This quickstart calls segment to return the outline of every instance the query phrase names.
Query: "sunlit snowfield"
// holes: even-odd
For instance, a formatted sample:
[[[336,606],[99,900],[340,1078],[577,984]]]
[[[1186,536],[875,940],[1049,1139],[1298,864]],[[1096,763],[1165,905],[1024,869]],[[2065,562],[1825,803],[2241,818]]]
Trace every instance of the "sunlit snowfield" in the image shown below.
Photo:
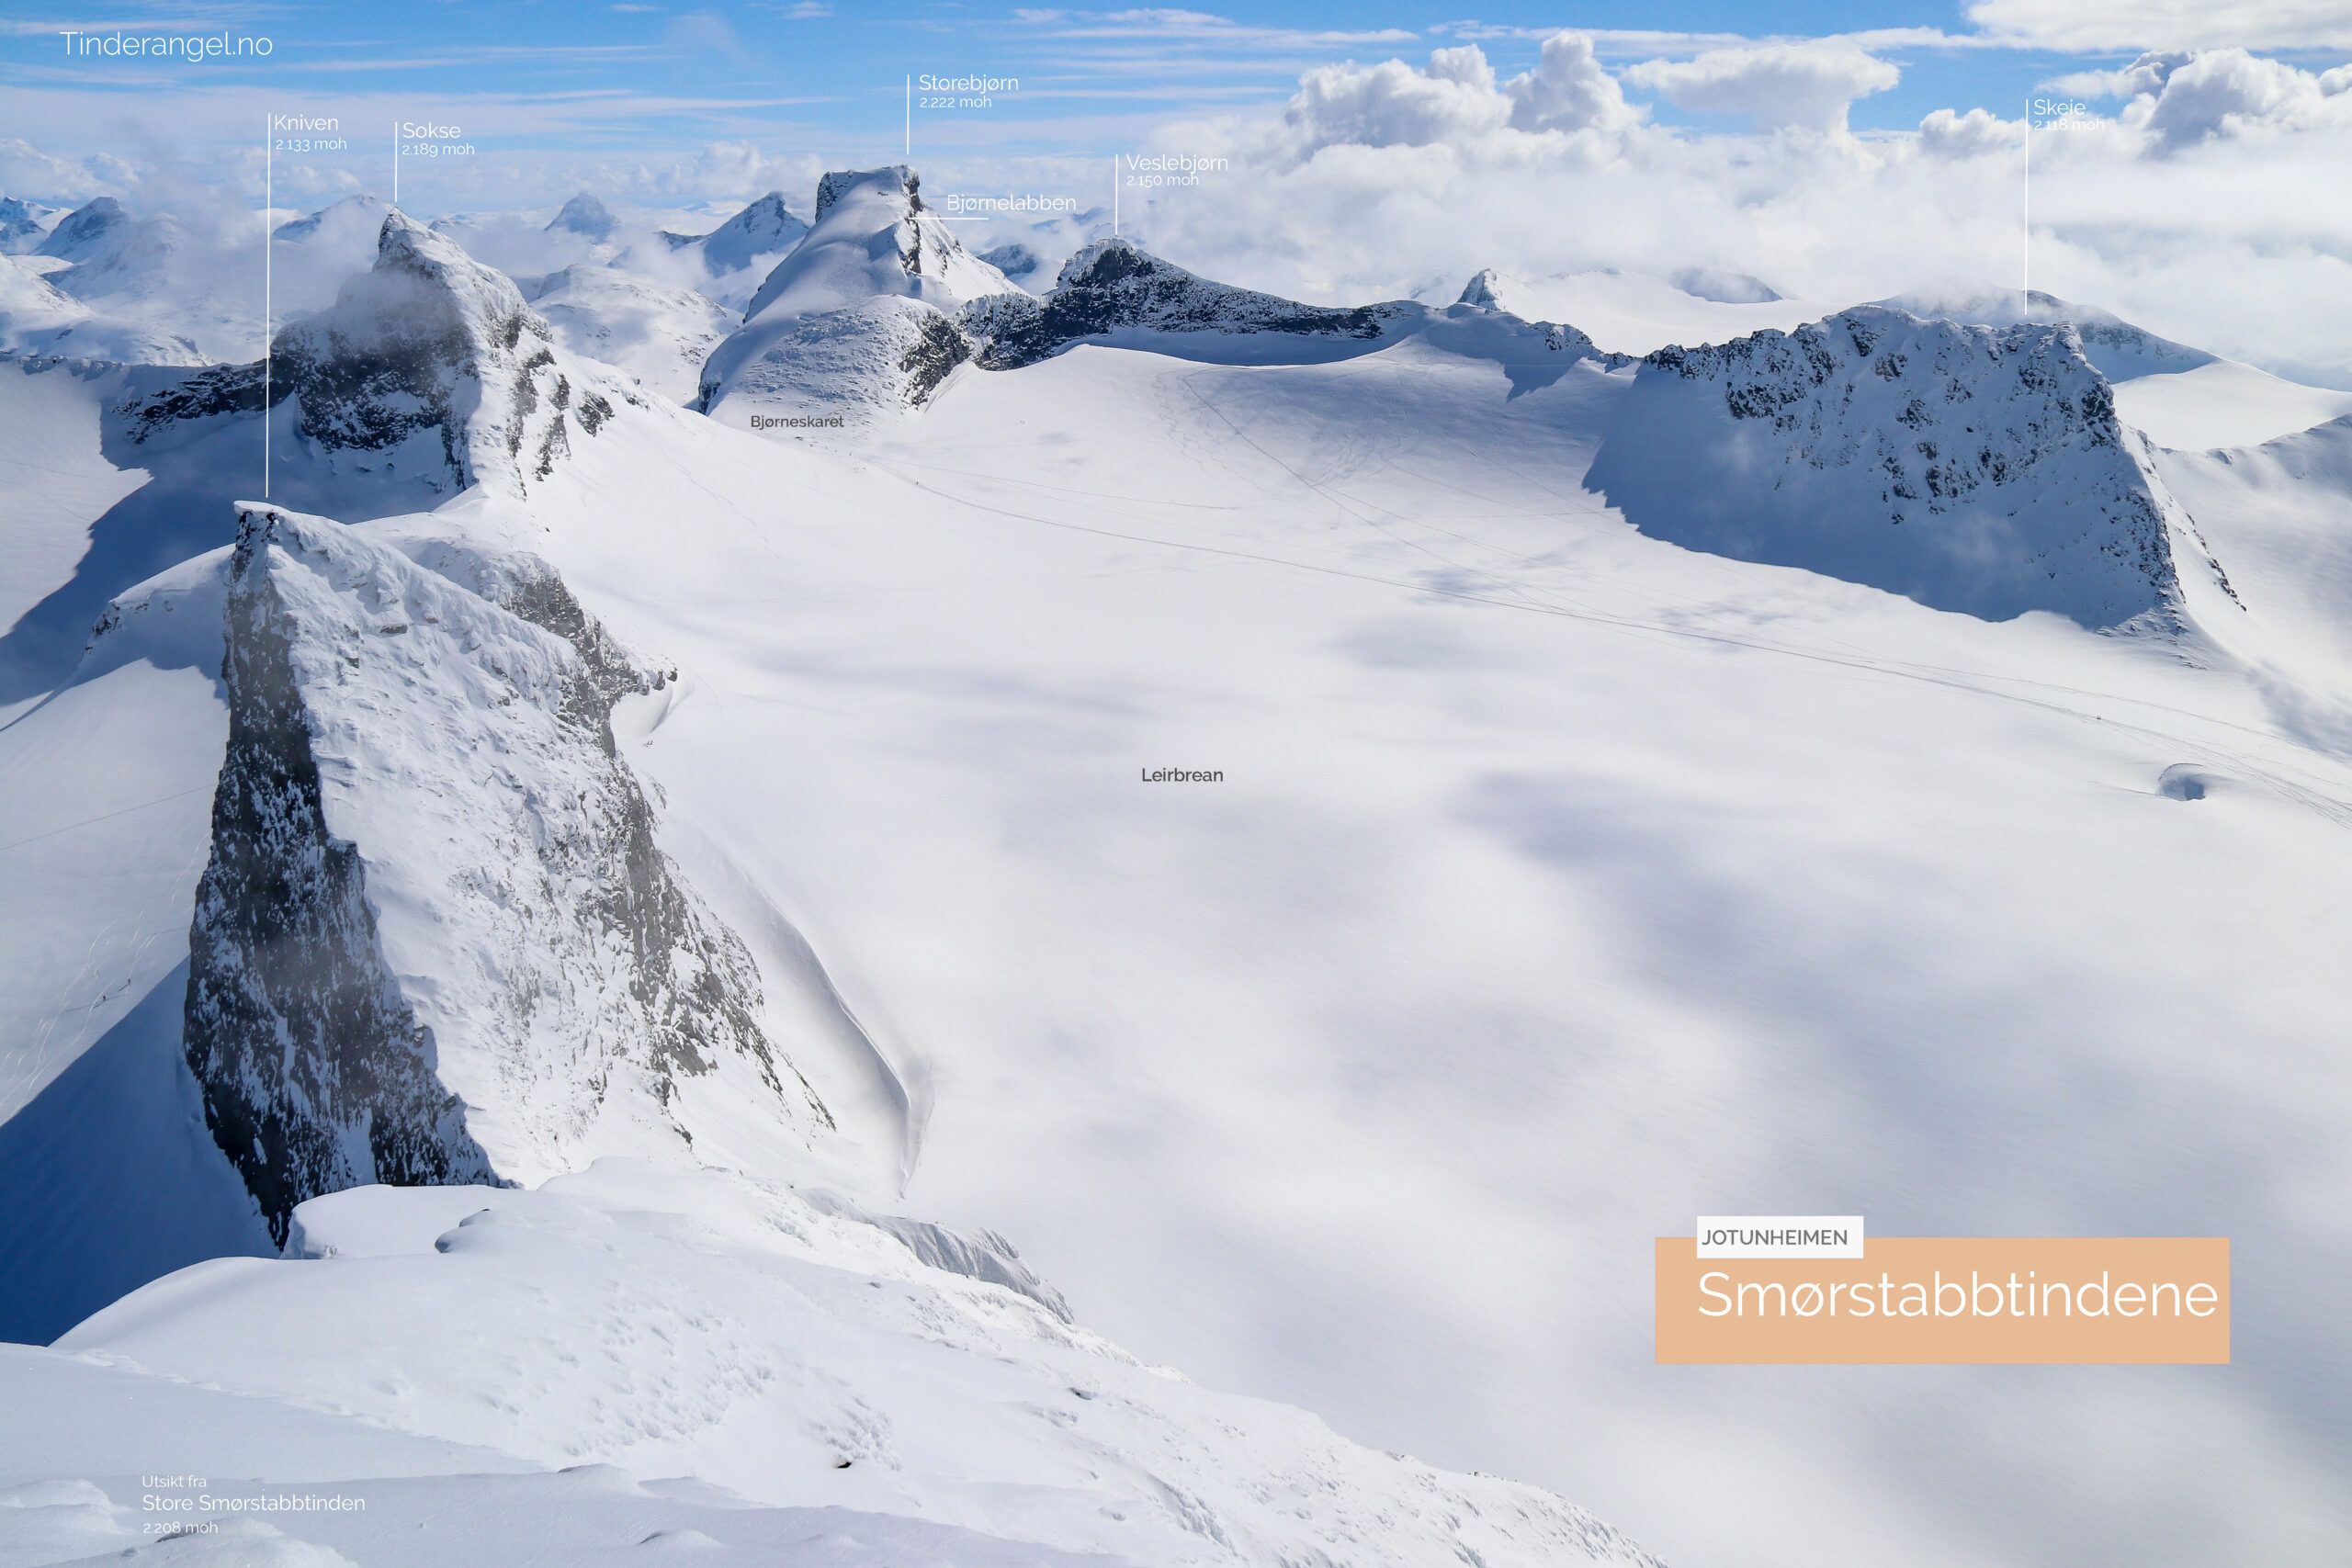
[[[641,753],[679,809],[774,878],[853,995],[931,1079],[931,1116],[909,1201],[1010,1231],[1106,1333],[1212,1381],[1296,1399],[1363,1440],[1561,1484],[1607,1517],[1671,1521],[1650,1545],[1698,1560],[1974,1562],[2040,1538],[2057,1557],[2117,1560],[2203,1537],[2216,1557],[2322,1540],[2344,1453],[2324,1416],[2343,1354],[2312,1280],[2344,1276],[2340,937],[2352,846],[2345,715],[2343,428],[2260,460],[2173,459],[2218,491],[2261,464],[2336,475],[2312,492],[2196,512],[2249,607],[2229,632],[2263,673],[2222,673],[2199,647],[2101,637],[2040,614],[1994,626],[1814,576],[1695,555],[1637,536],[1578,483],[1614,380],[1588,367],[1514,400],[1494,367],[1408,348],[1332,367],[1226,369],[1096,348],[1004,377],[967,372],[915,428],[854,460],[738,451],[582,484],[566,566],[683,661],[695,685]],[[1731,1203],[1786,1213],[1866,1211],[1878,1234],[2231,1234],[2238,1263],[2235,1369],[1661,1369],[1649,1364],[1649,1239]],[[1221,768],[1220,785],[1144,784],[1141,768]],[[2160,787],[2180,765],[2211,780],[2193,802]]]
[[[1421,334],[1336,364],[1247,366],[1089,344],[1020,370],[956,369],[921,412],[805,437],[757,436],[656,400],[628,410],[521,497],[473,491],[434,523],[542,552],[615,632],[681,679],[615,712],[626,761],[659,789],[664,847],[750,945],[771,987],[769,1026],[843,1123],[813,1168],[889,1209],[1006,1233],[1090,1330],[1206,1384],[1304,1405],[1361,1444],[1554,1487],[1675,1562],[2322,1561],[2345,1500],[2344,1339],[2326,1303],[2346,1275],[2341,928],[2352,870],[2351,426],[2339,422],[2252,452],[2156,457],[2235,594],[2181,552],[2181,628],[2105,637],[2046,612],[1994,624],[1813,573],[1695,553],[1638,532],[1586,479],[1636,371],[1572,355],[1548,382]],[[1722,1211],[1864,1213],[1876,1235],[2230,1235],[2235,1247],[2235,1360],[2230,1368],[1659,1368],[1651,1363],[1650,1240]],[[201,570],[153,592],[127,654],[98,652],[52,701],[19,697],[0,747],[19,847],[1,866],[15,1111],[90,1042],[164,1051],[226,722]],[[687,1469],[776,1505],[883,1506],[859,1472],[835,1495],[727,1468],[745,1438],[632,1382],[630,1309],[582,1319],[629,1419],[571,1424],[563,1336],[478,1363],[401,1336],[416,1316],[288,1265],[232,1264],[141,1296],[77,1330],[64,1348],[509,1456]],[[545,1279],[629,1302],[636,1269],[676,1268],[667,1234],[596,1268],[597,1207],[685,1213],[708,1201],[606,1171],[457,1244],[519,1303]],[[14,541],[29,608],[73,572],[80,530],[131,482],[99,450],[102,378],[71,397],[46,388],[22,458],[75,477]],[[414,1279],[455,1216],[434,1206],[397,1227]],[[345,1313],[385,1328],[288,1351],[288,1329]],[[927,1310],[986,1353],[982,1297]],[[716,1253],[785,1246],[726,1209]],[[351,1474],[497,1467],[435,1450]],[[12,1159],[129,1159],[19,1137]],[[229,462],[224,438],[152,462]],[[1214,784],[1147,783],[1159,768],[1220,771]],[[1063,1375],[1023,1340],[1023,1376]],[[840,1366],[896,1365],[864,1342]]]

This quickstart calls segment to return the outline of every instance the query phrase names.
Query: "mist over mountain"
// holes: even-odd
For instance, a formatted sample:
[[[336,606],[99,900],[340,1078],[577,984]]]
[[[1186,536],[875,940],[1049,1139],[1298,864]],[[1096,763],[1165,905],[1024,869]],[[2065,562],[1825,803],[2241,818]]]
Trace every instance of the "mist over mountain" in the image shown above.
[[[261,1561],[419,1562],[460,1515],[499,1549],[842,1562],[1657,1565],[1633,1525],[1752,1487],[1757,1562],[2288,1561],[2327,1534],[2349,1452],[2328,1421],[2345,1345],[2291,1276],[2352,1257],[2316,1148],[2341,1121],[2335,908],[2352,865],[2351,400],[2153,331],[2092,301],[1934,281],[1874,299],[1804,298],[1774,265],[1483,266],[1397,299],[1322,303],[1218,279],[1170,220],[1116,236],[956,227],[908,164],[824,173],[801,220],[782,190],[691,236],[617,186],[423,220],[357,192],[253,231],[287,288],[232,355],[222,314],[164,333],[227,243],[172,213],[104,197],[62,215],[8,203],[0,276],[0,456],[15,498],[0,571],[0,1179],[4,1383],[54,1429],[0,1424],[1,1540],[29,1564],[132,1551],[150,1430],[230,1472],[364,1492],[368,1507],[198,1543]],[[1865,1201],[1879,1235],[2231,1235],[2242,1296],[2229,1379],[2130,1381],[2059,1366],[1998,1386],[1948,1375],[1667,1380],[1653,1361],[1650,1247],[1738,1193],[1829,1213]],[[1324,67],[1284,130],[1299,166],[1413,93],[1467,145],[1641,134],[1590,54],[1552,49],[1521,79],[1449,50],[1426,71]],[[2121,1469],[2095,1434],[2161,1430]],[[2007,1513],[1951,1524],[1996,1488]]]

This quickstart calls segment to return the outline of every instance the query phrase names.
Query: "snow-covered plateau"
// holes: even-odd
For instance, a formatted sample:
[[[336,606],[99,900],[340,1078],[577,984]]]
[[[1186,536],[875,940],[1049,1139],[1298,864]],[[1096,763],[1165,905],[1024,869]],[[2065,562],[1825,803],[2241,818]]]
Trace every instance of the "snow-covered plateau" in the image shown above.
[[[1408,1564],[2335,1564],[2352,1551],[2352,1359],[2329,1290],[2352,1281],[2342,927],[2352,841],[2352,418],[2330,398],[2045,295],[1792,302],[1744,274],[1474,279],[1456,302],[1307,306],[1208,280],[1129,240],[1097,235],[1033,294],[968,251],[899,167],[825,176],[805,235],[781,198],[705,238],[647,240],[601,201],[429,227],[357,201],[273,243],[329,257],[364,218],[373,243],[253,358],[26,339],[0,365],[0,1564],[585,1562]],[[1661,1367],[1652,1359],[1651,1243],[1716,1212],[1862,1213],[1880,1235],[2230,1235],[2233,1356],[2228,1367]],[[44,324],[101,301],[63,283],[151,219],[33,212]],[[737,318],[712,281],[735,249],[759,276]]]

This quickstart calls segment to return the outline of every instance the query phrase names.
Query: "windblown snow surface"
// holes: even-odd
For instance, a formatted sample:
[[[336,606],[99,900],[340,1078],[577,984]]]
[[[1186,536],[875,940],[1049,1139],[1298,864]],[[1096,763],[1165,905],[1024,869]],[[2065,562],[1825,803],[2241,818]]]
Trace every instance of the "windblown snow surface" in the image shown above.
[[[1476,301],[1397,316],[1348,356],[1269,355],[1249,331],[1166,333],[1161,353],[1080,333],[1015,369],[960,359],[925,396],[828,446],[648,402],[524,484],[482,484],[381,533],[529,547],[594,615],[677,678],[614,706],[615,751],[659,807],[663,852],[755,960],[767,1029],[841,1123],[771,1169],[723,1171],[657,1148],[523,1190],[351,1190],[296,1209],[294,1258],[227,1258],[164,1278],[5,1367],[5,1442],[28,1562],[123,1551],[144,1470],[364,1489],[368,1511],[142,1552],[402,1562],[458,1519],[595,1554],[678,1550],[860,1561],[1553,1562],[1634,1550],[1548,1495],[1381,1456],[1381,1448],[1556,1488],[1672,1562],[1755,1564],[2339,1563],[2352,1547],[2352,1364],[2330,1294],[2352,1277],[2341,919],[2352,872],[2352,475],[2341,421],[2247,449],[2167,452],[2119,416],[2081,329],[1876,312],[1905,365],[1854,350],[1632,361]],[[1651,1360],[1651,1240],[1724,1212],[1862,1213],[1881,1235],[2230,1235],[2236,1258],[2233,1363],[2185,1368],[1659,1368]],[[210,842],[201,790],[224,760],[220,671],[164,649],[110,664],[107,632],[76,678],[0,729],[0,774],[34,844],[6,846],[9,977],[45,976],[37,1012],[96,1038],[170,976]],[[965,296],[911,282],[904,181],[774,286],[808,299],[711,358],[825,391],[824,366],[784,347],[803,324],[883,299],[962,327]],[[1791,565],[1737,558],[1657,520],[1721,514],[1743,451],[1865,547]],[[1922,387],[1967,394],[1917,417],[1977,435],[1964,504],[1886,518],[1897,469],[1925,494],[1928,432],[1901,419]],[[1657,398],[1682,434],[1628,487],[1628,412]],[[988,1230],[1068,1302],[987,1283]],[[82,1058],[49,1046],[9,1058],[29,1103]],[[1936,532],[1989,496],[2020,498],[2013,534]],[[1109,1345],[1333,1425],[1155,1373]],[[76,1180],[39,1161],[8,1168],[11,1196]],[[219,564],[141,592],[223,594]],[[973,1240],[921,1252],[906,1214]],[[49,944],[108,955],[69,981]]]

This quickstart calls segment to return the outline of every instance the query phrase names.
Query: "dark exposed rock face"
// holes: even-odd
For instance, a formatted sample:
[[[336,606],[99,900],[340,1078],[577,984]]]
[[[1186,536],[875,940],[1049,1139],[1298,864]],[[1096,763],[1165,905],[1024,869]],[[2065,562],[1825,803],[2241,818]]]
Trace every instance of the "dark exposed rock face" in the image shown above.
[[[1664,348],[1644,359],[1587,479],[1646,533],[1714,554],[1808,569],[1904,594],[1929,605],[1997,620],[2045,609],[2095,628],[2167,622],[2178,597],[2171,502],[2116,418],[2111,388],[2086,359],[2073,325],[1980,328],[1864,306],[1785,333],[1770,330],[1710,348]],[[2179,538],[2201,557],[2192,527],[2181,516]]]
[[[917,212],[924,210],[920,195],[920,176],[906,165],[893,165],[878,171],[839,171],[827,173],[820,179],[815,209],[815,223],[822,224],[835,206],[864,186],[871,184],[877,175],[893,177],[907,197],[910,210]]]
[[[1042,299],[1024,295],[997,295],[976,300],[963,313],[967,332],[984,344],[978,363],[989,369],[1013,369],[1048,358],[1077,342],[1131,328],[1172,333],[1213,332],[1263,333],[1377,341],[1416,313],[1408,308],[1377,305],[1342,309],[1309,306],[1205,280],[1119,239],[1095,242],[1066,264],[1053,290]]]
[[[786,1131],[830,1127],[827,1111],[762,1032],[760,977],[744,946],[695,895],[657,844],[654,808],[614,745],[612,705],[671,678],[641,668],[537,557],[433,536],[368,537],[329,521],[262,509],[242,518],[229,592],[225,662],[232,728],[216,801],[212,860],[198,889],[187,1010],[186,1046],[216,1137],[280,1236],[295,1203],[353,1184],[538,1179],[605,1153],[649,1153],[692,1143],[678,1100],[688,1084],[718,1073],[732,1103],[750,1094]]]
[[[901,164],[876,169],[830,173],[820,183],[815,225],[769,273],[750,300],[742,324],[704,361],[694,409],[756,430],[859,429],[925,404],[971,350],[952,315],[974,297],[1014,288],[1002,275],[965,250],[954,226],[925,209],[915,172]]]
[[[469,486],[485,483],[525,494],[614,416],[616,401],[641,402],[623,380],[579,361],[560,361],[550,329],[506,276],[472,261],[453,243],[393,210],[383,220],[375,266],[345,283],[335,305],[277,333],[270,363],[211,367],[146,385],[113,410],[131,447],[202,439],[228,420],[281,409],[271,469],[274,491],[346,516],[366,517],[429,508]]]
[[[922,407],[956,366],[971,356],[971,344],[951,319],[936,312],[926,315],[919,324],[916,339],[900,356],[899,370],[906,376],[904,397],[910,407]]]
[[[126,420],[126,434],[134,444],[142,444],[179,422],[201,420],[226,414],[258,414],[263,407],[266,382],[262,363],[207,367],[145,396],[123,402],[115,411]],[[283,401],[291,389],[284,379],[272,379],[266,388],[270,407]]]
[[[288,653],[294,629],[259,564],[270,532],[249,517],[240,532],[229,599],[224,682],[232,694],[230,739],[214,805],[211,862],[198,886],[183,1043],[215,1139],[243,1177],[281,1245],[292,1207],[312,1195],[371,1182],[405,1185],[496,1180],[486,1156],[465,1132],[463,1109],[433,1075],[433,1045],[384,964],[357,848],[328,830],[306,710]]]

